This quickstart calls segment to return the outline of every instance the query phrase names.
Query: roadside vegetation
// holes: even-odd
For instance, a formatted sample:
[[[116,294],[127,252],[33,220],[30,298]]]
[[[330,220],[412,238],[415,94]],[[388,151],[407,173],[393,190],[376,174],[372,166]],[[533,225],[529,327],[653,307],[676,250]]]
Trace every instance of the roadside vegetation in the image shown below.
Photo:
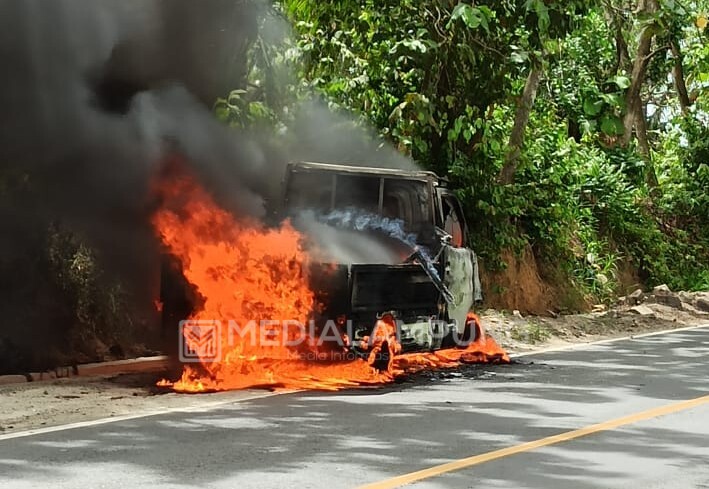
[[[706,1],[647,0],[643,1],[367,1],[319,2],[311,0],[285,0],[277,3],[272,17],[285,16],[293,27],[293,35],[277,42],[259,36],[253,50],[250,83],[217,106],[221,118],[234,124],[287,126],[298,101],[314,97],[324,100],[332,110],[354,115],[364,125],[375,127],[380,137],[427,168],[448,176],[463,201],[472,230],[470,237],[489,271],[504,271],[510,260],[502,256],[533,257],[542,279],[562,291],[558,303],[570,309],[611,302],[626,288],[666,283],[674,290],[709,289],[709,54]]]

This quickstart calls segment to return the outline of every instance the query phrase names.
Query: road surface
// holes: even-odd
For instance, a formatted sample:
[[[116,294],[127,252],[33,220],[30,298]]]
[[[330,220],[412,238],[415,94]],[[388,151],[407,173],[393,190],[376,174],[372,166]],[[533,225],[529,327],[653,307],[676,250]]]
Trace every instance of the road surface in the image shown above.
[[[268,397],[190,412],[176,412],[24,436],[0,435],[0,488],[156,488],[348,488],[367,484],[380,489],[406,484],[418,488],[709,488],[709,327],[523,357],[516,366],[488,366],[463,370],[461,374],[432,376],[378,390],[329,394],[295,393]]]

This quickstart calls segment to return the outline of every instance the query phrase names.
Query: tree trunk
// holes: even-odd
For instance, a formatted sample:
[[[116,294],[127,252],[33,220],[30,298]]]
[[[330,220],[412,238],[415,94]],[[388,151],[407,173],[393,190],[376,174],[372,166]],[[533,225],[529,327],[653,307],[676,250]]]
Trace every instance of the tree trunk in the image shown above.
[[[622,140],[622,145],[627,146],[632,139],[633,131],[640,116],[644,117],[643,105],[640,96],[641,89],[644,83],[647,67],[651,57],[651,48],[653,39],[655,36],[657,27],[656,23],[650,23],[641,29],[639,36],[637,53],[633,65],[631,77],[631,84],[627,92],[626,98],[627,112],[624,119],[624,134]],[[639,14],[651,15],[657,12],[659,7],[657,0],[648,0],[642,3],[642,9]]]
[[[641,104],[641,109],[636,120],[636,131],[638,142],[639,152],[644,158],[646,167],[645,174],[645,181],[649,189],[656,189],[659,185],[656,172],[650,154],[650,147],[647,134],[647,119],[646,114],[647,110],[645,104]]]
[[[534,104],[542,74],[542,69],[541,64],[534,63],[527,78],[522,96],[517,107],[514,124],[510,137],[508,150],[505,159],[504,165],[498,177],[498,182],[503,185],[512,184],[514,180],[525,137],[526,128],[529,121],[530,114]]]
[[[613,28],[616,51],[616,64],[612,72],[613,74],[617,74],[622,70],[629,70],[631,62],[627,42],[624,36],[624,32],[625,28],[624,24],[624,20],[615,13],[612,5],[606,4],[604,2],[604,8],[605,18],[609,25]]]
[[[671,44],[671,50],[674,58],[673,77],[675,86],[677,91],[681,109],[683,114],[687,114],[692,104],[690,99],[685,80],[683,65],[683,57],[678,42],[674,39]]]
[[[646,108],[645,104],[641,103],[640,110],[636,115],[635,126],[635,130],[638,141],[639,152],[644,156],[646,160],[650,158],[650,148],[647,133],[647,129]]]

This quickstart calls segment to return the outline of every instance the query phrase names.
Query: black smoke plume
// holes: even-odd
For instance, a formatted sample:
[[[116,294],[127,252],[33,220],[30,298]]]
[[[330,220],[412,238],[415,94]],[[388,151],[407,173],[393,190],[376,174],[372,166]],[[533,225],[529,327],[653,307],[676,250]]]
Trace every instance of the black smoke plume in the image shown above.
[[[133,313],[123,318],[127,328],[154,308],[161,257],[149,220],[153,206],[150,184],[171,157],[177,156],[224,207],[239,215],[264,216],[266,201],[276,198],[286,161],[293,159],[410,168],[412,163],[352,124],[348,117],[334,116],[321,104],[303,104],[279,149],[260,143],[274,137],[240,133],[219,124],[212,115],[213,102],[247,83],[249,53],[271,3],[264,0],[0,0],[0,372],[49,366],[62,356],[50,351],[71,349],[68,332],[82,319],[66,299],[85,300],[65,276],[70,269],[82,280],[90,278],[79,258],[70,263],[54,248],[78,248],[71,235],[95,251],[105,279],[83,284],[82,290],[98,290],[112,283],[121,282],[134,300]],[[115,311],[89,310],[83,312],[98,322]],[[287,35],[287,26],[274,23],[267,28]]]
[[[178,153],[221,203],[235,212],[258,216],[264,212],[260,191],[268,171],[262,149],[253,140],[219,125],[210,112],[214,101],[245,82],[247,51],[257,33],[257,20],[265,6],[262,2],[230,0],[0,0],[0,284],[0,364],[0,370],[12,369],[15,363],[39,365],[21,351],[29,345],[34,352],[44,345],[58,345],[75,319],[62,303],[63,287],[50,278],[51,258],[46,256],[52,228],[58,227],[76,234],[95,250],[108,276],[119,276],[136,298],[152,298],[159,253],[149,225],[151,180],[167,157]]]

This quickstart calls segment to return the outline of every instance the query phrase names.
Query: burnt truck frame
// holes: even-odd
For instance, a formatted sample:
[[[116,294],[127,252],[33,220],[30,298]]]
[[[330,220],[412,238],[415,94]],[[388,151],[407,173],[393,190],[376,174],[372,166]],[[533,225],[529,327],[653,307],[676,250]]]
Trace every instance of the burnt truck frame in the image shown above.
[[[407,244],[397,262],[381,263],[376,260],[346,264],[331,260],[311,263],[310,277],[311,287],[318,294],[317,303],[325,306],[312,318],[317,326],[335,321],[351,352],[365,356],[367,352],[358,347],[373,331],[379,319],[389,316],[396,321],[398,341],[403,352],[430,351],[453,346],[466,346],[481,333],[474,321],[468,321],[468,313],[476,302],[482,300],[476,254],[466,246],[468,230],[460,202],[446,186],[445,180],[430,172],[305,162],[289,163],[283,182],[281,199],[268,207],[274,226],[287,219],[295,220],[300,210],[317,207],[326,212],[348,207],[367,208],[367,213],[401,221],[411,236],[416,236],[415,243]],[[176,346],[173,334],[175,325],[190,315],[200,300],[199,295],[186,281],[175,258],[166,253],[162,261],[160,293],[162,328],[166,351],[172,352]]]
[[[310,274],[314,290],[321,291],[319,299],[324,308],[319,314],[326,319],[338,318],[338,324],[347,324],[353,350],[370,335],[378,320],[388,314],[396,320],[399,339],[403,351],[430,351],[453,346],[465,346],[476,339],[480,332],[468,315],[474,304],[482,299],[476,254],[467,246],[468,229],[461,204],[442,178],[432,172],[391,169],[296,161],[288,166],[283,184],[282,202],[273,211],[278,220],[293,218],[299,210],[318,206],[321,213],[346,208],[367,206],[370,214],[399,220],[417,240],[400,263],[367,263],[345,264],[328,262],[314,265]]]

